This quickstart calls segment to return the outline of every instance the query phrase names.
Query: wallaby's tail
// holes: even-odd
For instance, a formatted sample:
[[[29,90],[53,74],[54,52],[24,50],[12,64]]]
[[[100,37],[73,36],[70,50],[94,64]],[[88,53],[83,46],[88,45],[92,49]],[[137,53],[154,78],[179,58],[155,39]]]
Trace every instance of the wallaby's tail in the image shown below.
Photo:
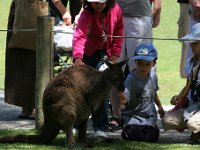
[[[0,137],[0,143],[23,143],[38,144],[45,144],[43,140],[41,140],[41,136],[39,135],[17,135],[15,136],[10,136]]]
[[[37,135],[24,135],[8,136],[0,137],[0,143],[22,143],[39,144],[47,144],[51,143],[52,139],[53,141],[57,135],[58,135],[59,131],[58,129],[46,128],[41,134]]]

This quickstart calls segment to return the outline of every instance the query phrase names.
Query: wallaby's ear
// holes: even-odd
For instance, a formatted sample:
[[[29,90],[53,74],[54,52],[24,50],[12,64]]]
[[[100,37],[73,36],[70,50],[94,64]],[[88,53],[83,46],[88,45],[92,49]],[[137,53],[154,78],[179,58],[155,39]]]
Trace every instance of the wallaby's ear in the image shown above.
[[[127,59],[118,63],[116,64],[121,67],[126,64],[129,60],[130,59]]]

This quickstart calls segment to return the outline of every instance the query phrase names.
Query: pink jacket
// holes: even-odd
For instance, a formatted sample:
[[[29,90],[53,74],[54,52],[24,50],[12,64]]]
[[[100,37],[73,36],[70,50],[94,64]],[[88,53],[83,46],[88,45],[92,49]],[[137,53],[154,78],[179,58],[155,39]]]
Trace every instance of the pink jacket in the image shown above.
[[[103,41],[104,41],[103,38],[96,37],[96,35],[102,35],[103,27],[102,29],[102,24],[104,24],[106,34],[109,35],[122,36],[123,34],[123,22],[122,13],[120,8],[118,4],[114,4],[116,5],[112,8],[111,8],[107,15],[104,19],[99,19],[99,14],[97,13],[93,13],[91,14],[87,9],[82,12],[78,22],[78,24],[74,32],[73,39],[73,45],[72,43],[73,51],[73,59],[78,58],[83,58],[83,54],[87,54],[85,55],[90,56],[95,52],[95,50],[101,49]],[[113,56],[120,56],[122,46],[123,38],[107,38],[106,47],[107,49],[107,53],[108,57]]]

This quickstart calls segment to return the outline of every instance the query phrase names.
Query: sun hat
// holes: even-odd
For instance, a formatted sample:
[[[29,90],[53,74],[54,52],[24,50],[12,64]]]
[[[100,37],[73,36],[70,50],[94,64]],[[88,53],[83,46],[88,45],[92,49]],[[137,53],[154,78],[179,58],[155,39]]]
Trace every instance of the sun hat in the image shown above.
[[[195,23],[197,24],[193,25],[191,33],[190,33],[186,35],[182,38],[181,39],[181,40],[191,42],[200,41],[200,23]]]
[[[158,56],[156,48],[151,44],[149,43],[144,43],[140,44],[140,45],[136,47],[134,56],[133,56],[132,60],[136,60],[140,59],[138,60],[153,61],[155,58],[156,60]]]
[[[104,3],[108,0],[86,0],[89,2],[96,2],[100,3]]]

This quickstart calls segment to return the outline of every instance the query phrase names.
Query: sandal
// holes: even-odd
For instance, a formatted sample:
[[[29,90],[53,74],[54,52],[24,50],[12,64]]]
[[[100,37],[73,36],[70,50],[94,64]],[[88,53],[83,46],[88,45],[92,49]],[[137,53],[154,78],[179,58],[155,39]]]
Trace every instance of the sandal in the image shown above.
[[[122,120],[120,118],[116,117],[111,117],[110,120],[109,126],[109,130],[112,132],[114,132],[118,130],[121,130],[122,128]],[[116,123],[111,123],[114,122]]]

